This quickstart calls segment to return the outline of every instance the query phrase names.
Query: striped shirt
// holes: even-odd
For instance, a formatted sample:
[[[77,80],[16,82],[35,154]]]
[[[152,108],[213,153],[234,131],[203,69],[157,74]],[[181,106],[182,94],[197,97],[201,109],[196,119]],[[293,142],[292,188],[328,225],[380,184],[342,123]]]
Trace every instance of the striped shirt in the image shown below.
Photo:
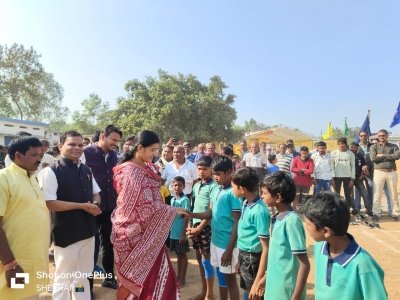
[[[292,159],[292,156],[291,156],[287,154],[282,154],[278,153],[276,156],[277,158],[277,162],[276,164],[279,168],[279,170],[284,172],[290,175],[290,167]]]

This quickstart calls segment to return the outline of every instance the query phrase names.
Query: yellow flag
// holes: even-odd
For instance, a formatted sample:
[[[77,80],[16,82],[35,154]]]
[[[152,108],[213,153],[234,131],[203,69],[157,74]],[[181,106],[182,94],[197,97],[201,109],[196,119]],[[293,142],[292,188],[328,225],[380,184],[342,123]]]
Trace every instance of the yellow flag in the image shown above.
[[[327,140],[332,137],[333,137],[334,133],[334,131],[332,127],[331,122],[329,122],[328,126],[326,131],[322,137],[322,139]]]

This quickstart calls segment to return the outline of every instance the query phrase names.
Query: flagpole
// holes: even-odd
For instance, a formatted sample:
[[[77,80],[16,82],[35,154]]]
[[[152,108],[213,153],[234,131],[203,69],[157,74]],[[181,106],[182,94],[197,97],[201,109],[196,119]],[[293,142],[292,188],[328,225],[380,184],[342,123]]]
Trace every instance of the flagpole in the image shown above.
[[[368,115],[367,113],[368,116],[369,124],[371,124],[370,121],[371,121],[370,117],[371,113],[371,111],[372,110],[368,109]],[[372,132],[370,128],[370,135],[372,135]],[[369,135],[368,138],[368,142],[370,138],[370,137]]]

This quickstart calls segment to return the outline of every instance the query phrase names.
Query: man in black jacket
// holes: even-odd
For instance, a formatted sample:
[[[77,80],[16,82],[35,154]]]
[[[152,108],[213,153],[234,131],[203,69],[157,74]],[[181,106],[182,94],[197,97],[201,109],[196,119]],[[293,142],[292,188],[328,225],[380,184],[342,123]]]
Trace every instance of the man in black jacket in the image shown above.
[[[77,131],[68,131],[60,139],[59,147],[61,155],[60,160],[50,167],[43,169],[38,175],[40,185],[44,193],[47,206],[52,213],[52,236],[54,243],[55,276],[53,290],[53,299],[67,300],[72,299],[90,299],[90,287],[88,279],[91,275],[94,265],[93,259],[94,245],[94,236],[97,230],[95,216],[102,214],[99,205],[100,198],[99,194],[100,190],[89,168],[78,160],[83,152],[83,138]]]

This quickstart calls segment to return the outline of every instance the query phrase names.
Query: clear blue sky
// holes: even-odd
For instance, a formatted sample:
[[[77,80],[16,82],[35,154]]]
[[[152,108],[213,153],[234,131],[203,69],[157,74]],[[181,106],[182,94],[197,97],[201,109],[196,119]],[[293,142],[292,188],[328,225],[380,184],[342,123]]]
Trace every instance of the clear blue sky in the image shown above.
[[[144,80],[145,76],[155,76],[159,67],[171,73],[192,73],[205,83],[212,75],[220,75],[229,86],[228,92],[237,95],[235,106],[238,113],[238,125],[251,118],[267,124],[282,123],[318,135],[325,130],[329,121],[342,129],[346,115],[350,126],[361,126],[369,108],[371,112],[371,129],[388,128],[400,98],[400,0],[373,0],[247,1],[160,1],[104,1],[38,0],[34,1],[0,0],[0,44],[20,43],[27,47],[31,46],[42,55],[41,61],[47,71],[53,73],[65,90],[64,103],[72,110],[80,109],[80,102],[94,91],[115,108],[115,98],[125,96],[124,85],[130,79]],[[400,124],[392,129],[394,134],[400,134]]]

